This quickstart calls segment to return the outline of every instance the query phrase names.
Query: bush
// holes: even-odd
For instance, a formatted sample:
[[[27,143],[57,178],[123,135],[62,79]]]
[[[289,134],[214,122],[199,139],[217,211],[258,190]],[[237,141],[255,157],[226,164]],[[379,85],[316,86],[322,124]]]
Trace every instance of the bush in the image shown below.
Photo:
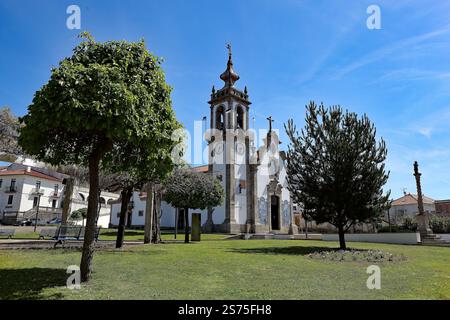
[[[384,252],[379,250],[357,250],[353,249],[343,250],[332,250],[324,250],[318,251],[308,254],[308,257],[312,259],[333,261],[346,262],[373,262],[377,263],[388,262],[395,262],[402,261],[406,260],[406,256],[402,254],[398,255],[394,255],[388,252]]]
[[[430,227],[434,233],[450,233],[450,217],[437,216],[433,215],[430,218]]]
[[[408,229],[403,226],[391,225],[391,227],[387,226],[383,226],[377,229],[378,233],[408,233],[415,232],[415,230]]]
[[[416,219],[413,217],[406,216],[404,219],[403,224],[403,228],[414,232],[417,231],[418,226],[417,223]]]

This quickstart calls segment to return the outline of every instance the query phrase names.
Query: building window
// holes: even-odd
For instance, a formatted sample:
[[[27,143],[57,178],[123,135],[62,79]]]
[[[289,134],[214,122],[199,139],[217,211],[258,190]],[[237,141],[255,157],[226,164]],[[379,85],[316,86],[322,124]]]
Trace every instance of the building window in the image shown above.
[[[1,178],[0,180],[0,187],[1,189],[2,185],[3,180]]]
[[[58,194],[59,186],[58,184],[55,184],[54,189],[54,194],[57,195]]]
[[[216,110],[215,115],[215,119],[216,123],[215,124],[215,128],[219,130],[223,130],[224,128],[224,108],[223,106],[219,106]]]
[[[120,212],[117,212],[117,218],[120,218]]]
[[[242,107],[239,106],[237,109],[237,128],[244,129],[244,113]]]
[[[41,186],[41,181],[36,181],[36,191],[39,191]]]
[[[36,207],[37,207],[38,203],[38,197],[34,197],[33,202],[33,208]]]
[[[15,191],[16,185],[16,179],[11,179],[10,190],[11,191]]]
[[[142,217],[144,215],[144,211],[143,210],[139,210],[138,212],[138,216]]]
[[[12,205],[13,201],[13,195],[9,195],[7,204],[10,205]]]
[[[56,208],[57,201],[55,200],[53,200],[52,203],[52,208]]]

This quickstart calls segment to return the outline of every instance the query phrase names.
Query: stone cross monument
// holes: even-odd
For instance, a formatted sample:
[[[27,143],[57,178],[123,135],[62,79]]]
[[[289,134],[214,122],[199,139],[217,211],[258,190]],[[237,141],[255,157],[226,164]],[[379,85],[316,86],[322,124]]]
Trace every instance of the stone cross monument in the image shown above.
[[[419,231],[421,235],[423,235],[432,234],[432,230],[430,229],[429,224],[428,214],[424,211],[423,200],[421,185],[420,176],[421,178],[421,173],[419,173],[418,164],[417,160],[414,163],[414,174],[416,181],[417,192],[418,202],[418,210],[419,212],[417,216],[418,228]]]

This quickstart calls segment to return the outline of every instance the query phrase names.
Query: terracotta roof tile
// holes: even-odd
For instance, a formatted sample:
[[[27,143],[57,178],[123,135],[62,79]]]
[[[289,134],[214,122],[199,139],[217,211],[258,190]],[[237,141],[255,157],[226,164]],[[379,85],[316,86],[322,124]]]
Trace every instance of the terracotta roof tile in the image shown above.
[[[22,170],[7,170],[5,171],[0,171],[0,176],[20,175],[25,175],[32,176],[38,178],[44,179],[61,182],[61,180],[52,176],[38,172],[31,170],[32,171]]]
[[[402,197],[395,200],[392,203],[393,206],[400,205],[406,205],[413,204],[417,204],[418,200],[417,199],[417,195],[410,194],[408,193]],[[424,196],[423,197],[423,203],[426,204],[434,204],[434,200],[428,197]]]

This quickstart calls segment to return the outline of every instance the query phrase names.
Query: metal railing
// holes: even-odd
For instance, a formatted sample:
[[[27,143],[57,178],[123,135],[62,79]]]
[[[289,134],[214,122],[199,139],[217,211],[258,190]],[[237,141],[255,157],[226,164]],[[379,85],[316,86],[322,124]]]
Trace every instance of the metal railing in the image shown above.
[[[44,193],[42,189],[40,188],[35,188],[37,187],[33,188],[31,191],[31,194],[38,195],[40,194],[41,195],[45,194]]]

